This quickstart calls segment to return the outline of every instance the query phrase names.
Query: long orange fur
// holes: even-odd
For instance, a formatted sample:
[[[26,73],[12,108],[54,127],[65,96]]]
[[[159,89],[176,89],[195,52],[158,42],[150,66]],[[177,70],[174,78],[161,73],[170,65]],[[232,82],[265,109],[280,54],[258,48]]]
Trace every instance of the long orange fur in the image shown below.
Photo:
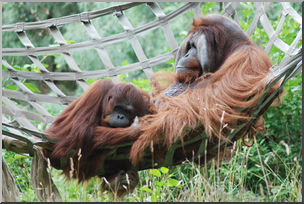
[[[102,126],[101,122],[105,112],[113,112],[113,108],[115,104],[120,103],[126,100],[130,100],[135,112],[134,114],[139,117],[153,112],[153,105],[150,104],[150,97],[148,93],[138,88],[134,85],[129,83],[116,83],[106,80],[99,80],[90,85],[89,87],[82,96],[81,96],[73,102],[60,114],[52,124],[49,129],[45,132],[49,134],[51,139],[59,140],[52,151],[48,151],[47,149],[43,149],[43,152],[46,157],[50,159],[52,167],[63,169],[64,174],[68,177],[78,178],[79,182],[87,180],[96,175],[97,171],[99,170],[108,151],[101,149],[94,145],[93,141],[95,128],[98,127],[99,133],[98,131],[99,136],[111,134],[112,131],[120,131],[115,128],[113,128]],[[72,161],[68,158],[65,159],[68,161],[66,166],[62,167],[59,160],[62,159],[64,160],[67,155],[71,155]],[[71,169],[75,170],[70,174]],[[108,99],[111,94],[112,98]]]
[[[112,146],[128,141],[135,141],[131,149],[130,156],[131,161],[135,165],[142,159],[144,152],[150,145],[153,140],[153,145],[159,145],[168,148],[180,138],[183,142],[183,137],[186,129],[192,129],[202,124],[210,140],[215,138],[227,139],[221,130],[225,127],[224,129],[229,130],[236,128],[240,122],[248,122],[264,90],[270,74],[269,68],[273,66],[267,54],[247,37],[244,32],[231,30],[220,24],[224,17],[217,15],[210,15],[195,19],[193,23],[193,27],[188,34],[196,34],[193,36],[198,36],[204,33],[207,37],[211,73],[207,73],[208,77],[202,76],[196,79],[187,91],[175,97],[166,97],[161,95],[161,91],[169,86],[165,85],[163,88],[159,87],[154,92],[157,97],[158,102],[157,109],[157,114],[149,115],[140,118],[139,123],[108,135],[106,139],[100,136],[98,130],[98,126],[95,130],[95,146],[104,145],[103,140],[107,142],[107,145]],[[250,135],[253,135],[264,130],[264,125],[263,118],[260,116],[249,130]],[[272,87],[270,94],[277,88],[278,84]],[[240,108],[244,108],[242,112],[239,112]]]

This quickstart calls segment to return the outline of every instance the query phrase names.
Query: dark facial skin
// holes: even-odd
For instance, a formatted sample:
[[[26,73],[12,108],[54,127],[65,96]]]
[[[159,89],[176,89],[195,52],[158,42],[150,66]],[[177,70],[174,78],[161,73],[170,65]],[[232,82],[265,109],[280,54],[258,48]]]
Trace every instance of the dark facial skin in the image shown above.
[[[213,73],[220,69],[225,60],[236,50],[245,45],[250,45],[250,39],[235,22],[224,16],[216,14],[212,14],[201,19],[198,19],[193,22],[194,27],[190,29],[186,37],[181,44],[176,57],[175,71],[176,75],[176,80],[163,94],[170,97],[176,96],[184,92],[189,88],[194,89],[206,85],[207,81],[205,80],[200,80],[201,82],[199,86],[197,80],[203,76],[208,79],[208,73]]]
[[[127,104],[118,104],[113,108],[114,112],[110,114],[105,117],[107,121],[109,127],[115,128],[118,127],[126,127],[130,126],[135,116],[134,113],[134,109],[132,105],[125,103]]]
[[[176,61],[176,65],[175,70],[177,74],[177,78],[179,82],[184,83],[192,82],[192,81],[200,76],[209,72],[209,63],[206,38],[204,34],[200,35],[200,36],[195,33],[190,33],[182,43],[178,52]]]

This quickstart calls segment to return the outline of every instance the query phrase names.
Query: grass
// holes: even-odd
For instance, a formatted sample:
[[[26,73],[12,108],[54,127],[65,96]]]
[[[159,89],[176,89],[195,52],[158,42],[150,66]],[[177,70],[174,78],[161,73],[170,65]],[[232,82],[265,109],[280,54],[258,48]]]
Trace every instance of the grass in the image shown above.
[[[104,202],[117,201],[140,202],[150,201],[167,202],[199,202],[203,201],[216,202],[242,202],[246,201],[269,202],[281,202],[285,201],[298,202],[302,202],[302,165],[296,157],[289,161],[283,160],[281,156],[275,153],[271,154],[273,158],[280,161],[285,169],[285,177],[280,176],[277,171],[276,166],[271,166],[270,162],[274,163],[271,158],[264,158],[259,151],[259,144],[257,143],[250,147],[243,146],[239,140],[234,146],[232,150],[233,158],[229,161],[218,163],[214,160],[203,166],[187,161],[182,165],[174,167],[140,171],[140,182],[132,194],[127,195],[121,200],[114,198],[107,192],[101,193],[100,188],[101,179],[97,178],[92,178],[87,184],[83,185],[77,184],[77,180],[67,181],[61,172],[52,168],[51,171],[52,177],[62,197],[63,201],[76,202]],[[17,185],[22,191],[22,201],[38,201],[34,191],[31,186],[30,182],[27,183],[23,180],[29,180],[30,168],[22,168],[24,170],[14,175]],[[252,173],[252,168],[248,168],[249,163],[262,170],[260,174],[253,173],[258,180],[257,183],[251,181],[247,176]],[[258,155],[252,155],[253,149],[257,150]],[[286,148],[286,154],[289,151],[293,151]]]

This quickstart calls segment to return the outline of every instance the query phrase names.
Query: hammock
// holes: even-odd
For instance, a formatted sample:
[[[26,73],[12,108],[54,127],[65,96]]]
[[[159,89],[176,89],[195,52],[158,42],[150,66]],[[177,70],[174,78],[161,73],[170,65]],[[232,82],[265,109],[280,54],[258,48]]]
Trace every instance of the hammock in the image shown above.
[[[143,70],[149,80],[153,73],[152,67],[175,58],[178,48],[178,44],[170,27],[169,23],[189,10],[193,10],[195,16],[202,15],[200,2],[186,3],[174,11],[166,15],[157,3],[153,2],[146,3],[140,2],[138,3],[127,3],[110,7],[105,9],[31,23],[20,23],[2,26],[2,32],[15,32],[22,43],[26,48],[3,48],[2,56],[27,56],[36,65],[40,72],[31,72],[19,71],[2,58],[2,63],[7,70],[2,70],[3,78],[9,78],[21,89],[17,91],[2,88],[2,108],[3,112],[2,117],[2,145],[5,149],[22,154],[27,154],[35,158],[39,158],[39,147],[49,148],[48,144],[57,142],[50,139],[48,135],[42,132],[32,123],[36,122],[51,124],[55,118],[38,103],[48,102],[65,106],[77,98],[66,95],[55,85],[54,81],[76,81],[85,92],[88,86],[84,79],[109,77],[114,82],[120,82],[118,75],[139,70]],[[274,31],[266,12],[270,7],[271,2],[255,2],[256,14],[246,32],[250,37],[259,21],[270,39],[265,49],[268,54],[274,45],[286,54],[281,63],[270,68],[273,74],[269,81],[264,95],[255,110],[253,117],[261,115],[264,107],[280,92],[287,81],[302,71],[302,49],[296,47],[301,38],[301,28],[291,45],[287,44],[278,37],[285,20],[288,20],[287,16],[291,17],[296,23],[302,25],[302,17],[287,3],[281,3],[283,10],[279,24]],[[171,51],[148,59],[139,42],[137,35],[144,32],[153,30],[159,27],[163,30]],[[115,67],[103,46],[129,40],[139,61],[130,65]],[[89,71],[81,71],[70,52],[95,49],[106,68],[105,70]],[[145,153],[143,161],[137,166],[138,170],[148,169],[156,167],[178,165],[183,161],[173,155],[182,148],[181,142],[176,142],[167,152],[164,160],[155,160],[151,153]],[[63,37],[58,27],[64,25],[79,22],[83,23],[92,40],[85,42],[73,44],[68,44]],[[129,165],[128,156],[125,152],[131,147],[133,143],[126,143],[110,150],[98,175],[102,176],[112,172],[113,164],[118,163]],[[90,20],[112,15],[118,19],[125,32],[107,37],[101,38]],[[153,11],[158,20],[156,20],[134,29],[123,11],[145,4]],[[49,72],[38,59],[38,55],[56,54],[60,52],[72,71],[71,73]],[[29,30],[48,28],[59,46],[35,47],[25,33]],[[38,197],[42,201],[60,201],[60,195],[50,180],[43,181],[44,188],[38,185],[45,176],[41,172],[41,179],[32,180]],[[18,79],[42,80],[57,96],[52,96],[34,93]],[[193,159],[196,160],[201,157],[205,156],[207,137],[203,131],[188,141],[184,142],[184,146],[195,144],[199,144]],[[241,3],[233,2],[224,4],[225,8],[221,14],[232,17],[238,24],[237,9]],[[227,135],[231,141],[237,140],[244,131],[244,127],[249,124],[241,124],[238,128]],[[33,107],[33,111],[23,110],[10,99],[16,99],[26,101]],[[269,89],[280,79],[282,79],[280,86],[273,94],[267,95]],[[60,161],[62,168],[68,163],[68,157]],[[227,145],[225,141],[221,141],[220,146]],[[47,169],[47,164],[44,160],[44,168]],[[38,171],[33,166],[31,171]],[[14,119],[9,121],[8,116]],[[249,123],[253,124],[254,118]],[[55,192],[55,196],[49,192]],[[276,79],[270,83],[275,77]]]

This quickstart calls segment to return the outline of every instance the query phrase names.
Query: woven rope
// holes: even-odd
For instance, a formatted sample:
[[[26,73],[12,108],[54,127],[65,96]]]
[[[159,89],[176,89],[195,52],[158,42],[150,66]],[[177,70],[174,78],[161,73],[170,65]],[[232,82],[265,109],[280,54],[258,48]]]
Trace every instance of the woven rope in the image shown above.
[[[77,98],[71,96],[67,96],[55,85],[54,81],[76,81],[85,91],[88,86],[84,80],[85,79],[104,77],[109,77],[114,81],[120,81],[118,75],[131,72],[137,70],[143,70],[149,79],[153,75],[153,71],[151,67],[162,63],[174,58],[178,49],[178,45],[169,24],[169,22],[185,12],[190,10],[194,11],[195,16],[201,15],[201,7],[200,3],[188,3],[167,15],[163,12],[158,4],[154,2],[146,3],[158,19],[134,29],[123,11],[132,7],[142,4],[143,3],[129,3],[111,7],[97,11],[83,13],[55,19],[50,19],[45,21],[30,23],[19,23],[12,25],[3,25],[3,32],[15,32],[23,44],[27,48],[4,48],[2,52],[3,56],[28,56],[31,60],[38,68],[40,72],[33,72],[17,71],[6,61],[2,59],[2,63],[8,70],[2,70],[3,78],[10,78],[21,89],[18,91],[3,89],[2,94],[2,101],[6,104],[2,106],[4,122],[5,124],[9,123],[6,115],[14,117],[22,127],[35,131],[39,136],[39,131],[33,123],[35,121],[49,124],[53,122],[55,118],[38,103],[44,102],[58,104],[65,106]],[[286,54],[282,63],[299,51],[297,45],[302,36],[302,27],[290,46],[277,37],[288,15],[302,26],[302,17],[287,3],[281,3],[283,11],[281,18],[276,30],[274,30],[267,16],[266,10],[270,8],[270,2],[264,3],[258,2],[254,4],[257,11],[252,22],[246,32],[250,36],[259,22],[260,21],[266,32],[270,40],[265,49],[268,53],[274,44],[277,47]],[[137,38],[138,34],[150,30],[155,29],[161,27],[163,30],[172,52],[159,55],[149,59],[146,56]],[[121,41],[129,40],[134,50],[139,62],[125,66],[115,67],[103,46]],[[106,70],[89,71],[82,71],[69,53],[80,49],[84,50],[91,49],[95,49],[103,63],[105,64]],[[68,45],[57,26],[77,22],[82,22],[92,41],[73,44]],[[125,32],[104,38],[100,37],[91,20],[106,15],[112,15],[117,17]],[[49,72],[38,59],[37,55],[46,54],[61,53],[67,63],[73,72],[68,73]],[[41,47],[35,48],[24,31],[26,30],[48,28],[59,46],[45,47]],[[45,82],[57,96],[52,96],[34,93],[18,79],[22,79],[39,80]],[[222,14],[229,16],[233,16],[234,20],[238,22],[236,10],[240,4],[239,2],[233,2],[231,3],[225,3],[225,8]],[[35,112],[20,109],[11,99],[16,99],[27,101],[33,108]],[[10,132],[15,128],[10,128]]]
[[[71,96],[67,96],[55,85],[54,81],[76,81],[85,91],[88,86],[84,79],[103,77],[109,77],[114,81],[121,81],[117,75],[131,72],[137,70],[143,70],[149,79],[153,75],[153,71],[151,67],[162,63],[174,58],[178,49],[178,45],[168,22],[170,22],[183,13],[192,9],[195,15],[201,15],[201,7],[200,3],[188,3],[167,15],[163,12],[158,4],[154,2],[146,3],[158,19],[134,29],[123,11],[132,7],[142,4],[143,3],[129,3],[111,7],[96,11],[83,13],[55,19],[50,19],[45,21],[30,23],[19,23],[12,25],[3,25],[3,32],[15,32],[22,43],[27,48],[4,48],[2,52],[3,56],[28,56],[31,60],[38,68],[40,72],[33,72],[17,71],[6,61],[2,59],[2,63],[8,70],[2,70],[3,78],[9,78],[21,89],[18,91],[3,89],[2,94],[2,100],[5,105],[2,105],[3,114],[3,122],[6,124],[10,123],[6,116],[13,116],[21,126],[27,129],[35,131],[39,134],[37,127],[32,122],[36,121],[49,124],[53,122],[55,118],[38,103],[44,102],[58,104],[65,106],[77,98]],[[266,10],[270,8],[271,2],[264,3],[258,2],[254,4],[257,11],[252,22],[246,32],[251,36],[258,22],[260,21],[270,39],[265,49],[267,53],[274,45],[286,54],[282,61],[282,63],[299,51],[297,45],[302,36],[301,27],[299,32],[290,46],[278,37],[284,22],[289,16],[302,26],[302,17],[291,7],[289,3],[281,3],[283,9],[281,18],[276,30],[274,30],[267,16]],[[149,59],[146,56],[137,38],[139,33],[158,28],[161,27],[163,30],[172,52],[159,55]],[[139,61],[131,65],[115,67],[103,46],[121,41],[129,40]],[[80,49],[95,49],[103,63],[105,64],[106,70],[89,71],[82,71],[69,53]],[[82,22],[92,41],[68,45],[57,26],[66,24],[75,23]],[[117,17],[125,32],[104,38],[100,37],[91,20],[106,15],[112,15]],[[73,72],[68,73],[49,72],[38,59],[39,54],[61,53],[67,63]],[[59,46],[45,47],[41,47],[35,48],[24,31],[26,30],[48,28]],[[45,82],[57,96],[52,96],[34,93],[19,80],[21,79],[39,80]],[[233,2],[231,3],[225,3],[225,8],[222,13],[227,16],[233,16],[234,20],[238,22],[236,10],[240,4],[239,2]],[[23,110],[10,99],[16,99],[27,101],[33,108],[34,112]],[[10,127],[9,131],[15,133],[14,128]]]

